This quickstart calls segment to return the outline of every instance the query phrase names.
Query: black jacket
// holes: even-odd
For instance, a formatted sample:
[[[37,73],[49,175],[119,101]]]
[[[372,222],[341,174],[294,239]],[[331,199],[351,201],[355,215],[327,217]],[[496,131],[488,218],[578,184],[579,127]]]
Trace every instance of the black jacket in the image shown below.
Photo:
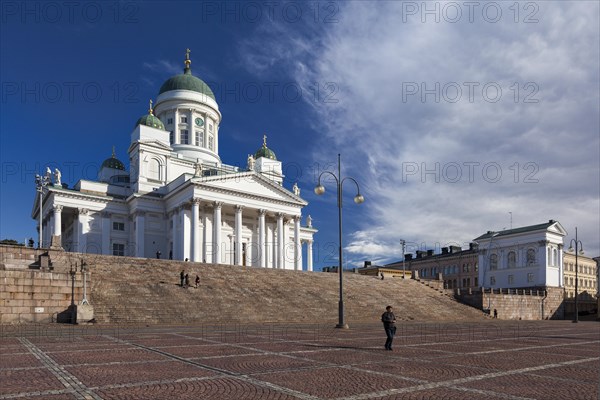
[[[384,325],[384,328],[390,328],[395,326],[396,317],[395,316],[393,312],[389,312],[385,311],[382,315],[381,319]]]

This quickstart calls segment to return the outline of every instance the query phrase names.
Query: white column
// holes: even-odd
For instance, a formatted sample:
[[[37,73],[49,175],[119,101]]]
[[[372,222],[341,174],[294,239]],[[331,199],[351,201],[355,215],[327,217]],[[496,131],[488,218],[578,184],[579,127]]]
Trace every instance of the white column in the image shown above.
[[[196,262],[202,261],[200,254],[201,252],[200,230],[199,227],[199,211],[200,199],[194,198],[192,201],[192,252],[191,261]]]
[[[179,130],[180,116],[179,112],[177,108],[175,108],[174,113],[175,118],[174,121],[173,135],[174,143],[172,144],[179,144],[180,142]]]
[[[294,270],[302,270],[301,255],[300,228],[300,216],[295,216],[294,219]]]
[[[266,267],[266,257],[267,259],[265,244],[265,234],[266,236],[265,227],[265,217],[266,211],[263,209],[259,209],[259,218],[258,241],[258,249],[259,265],[262,269]]]
[[[203,226],[202,257],[202,262],[210,262],[212,259],[212,254],[210,258],[209,256],[210,240],[212,237],[211,229],[210,225],[210,221],[208,217],[208,210],[206,206],[203,209]]]
[[[213,230],[213,263],[217,264],[221,262],[221,249],[222,245],[221,240],[221,208],[223,204],[222,202],[214,202]]]
[[[234,244],[235,251],[235,259],[234,261],[236,265],[241,266],[242,264],[242,211],[243,207],[239,205],[235,205],[235,246]]]
[[[83,253],[87,253],[87,243],[88,221],[88,209],[79,208],[78,220],[77,224],[78,238],[78,246],[77,251]]]
[[[182,257],[180,258],[184,260],[186,259],[189,261],[191,257],[191,245],[192,237],[191,215],[191,211],[187,206],[182,208],[182,237],[183,239],[181,245]]]
[[[313,263],[312,244],[312,240],[308,240],[307,243],[307,269],[308,271],[312,271],[313,269]]]
[[[559,245],[558,248],[558,261],[559,265],[558,274],[559,272],[558,281],[558,286],[560,287],[564,287],[563,278],[564,280],[564,275],[563,254],[563,245]]]
[[[63,207],[62,205],[54,205],[53,207],[54,221],[54,233],[52,233],[56,236],[61,236],[62,232],[61,231],[61,226],[62,222],[61,215]]]
[[[135,233],[136,243],[136,257],[145,257],[144,239],[145,233],[145,212],[141,211],[137,211],[135,217],[135,221],[136,229]]]
[[[172,217],[172,245],[173,259],[180,259],[178,252],[180,239],[179,238],[179,211],[177,207],[173,209],[171,219]]]
[[[284,231],[283,214],[278,212],[277,217],[277,243],[276,247],[277,247],[276,253],[277,257],[276,268],[283,269],[284,247]]]
[[[102,212],[102,249],[101,253],[104,255],[110,255],[110,234],[111,230],[110,217],[110,213],[106,212]]]

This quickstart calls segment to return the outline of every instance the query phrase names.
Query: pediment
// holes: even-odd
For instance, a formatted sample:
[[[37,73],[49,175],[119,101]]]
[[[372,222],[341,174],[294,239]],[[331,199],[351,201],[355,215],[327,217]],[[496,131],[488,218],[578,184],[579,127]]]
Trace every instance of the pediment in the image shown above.
[[[245,173],[199,178],[194,178],[193,183],[197,186],[209,190],[234,193],[244,196],[251,197],[258,197],[276,201],[280,201],[292,203],[300,205],[305,205],[308,203],[300,197],[294,194],[277,183],[270,180],[257,173],[251,172]]]
[[[566,236],[567,234],[566,230],[564,228],[559,222],[556,222],[554,223],[548,227],[548,231],[551,232],[558,234],[562,236]]]

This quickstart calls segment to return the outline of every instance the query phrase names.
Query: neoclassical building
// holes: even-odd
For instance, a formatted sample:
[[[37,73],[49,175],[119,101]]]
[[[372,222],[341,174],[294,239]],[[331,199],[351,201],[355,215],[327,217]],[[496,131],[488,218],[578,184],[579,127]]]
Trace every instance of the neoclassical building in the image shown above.
[[[479,245],[479,285],[488,288],[521,288],[544,287],[564,287],[563,254],[563,238],[567,233],[560,223],[554,220],[550,220],[545,223],[495,232],[489,231],[473,240]]]
[[[42,244],[60,246],[68,251],[114,255],[170,258],[174,259],[272,268],[312,270],[312,240],[317,230],[312,227],[310,215],[302,225],[302,210],[308,203],[300,197],[300,191],[296,184],[289,190],[283,186],[282,164],[273,151],[267,147],[266,136],[258,150],[247,157],[247,168],[224,164],[219,155],[219,145],[221,114],[213,92],[207,84],[192,74],[188,49],[183,73],[170,78],[161,86],[154,108],[151,101],[148,114],[139,118],[132,132],[129,149],[129,170],[113,155],[102,163],[97,180],[79,180],[72,189],[60,183],[60,171],[47,172],[47,180],[52,181],[42,192]],[[39,220],[40,200],[36,195],[32,213],[34,219]]]

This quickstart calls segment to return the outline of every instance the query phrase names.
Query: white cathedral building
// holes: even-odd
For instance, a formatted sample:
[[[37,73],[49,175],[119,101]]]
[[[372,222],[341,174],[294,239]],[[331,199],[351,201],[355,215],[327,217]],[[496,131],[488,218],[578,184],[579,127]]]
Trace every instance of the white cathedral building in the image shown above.
[[[296,183],[291,191],[283,187],[282,163],[267,145],[265,136],[261,147],[253,154],[248,156],[247,168],[241,168],[223,163],[219,155],[219,127],[222,117],[214,95],[209,86],[191,73],[189,49],[186,54],[184,73],[169,78],[161,87],[153,109],[151,101],[148,114],[139,118],[131,135],[131,143],[128,150],[130,167],[128,173],[124,164],[113,155],[102,163],[97,181],[79,180],[72,189],[61,184],[59,170],[54,172],[54,182],[45,187],[42,197],[42,244],[59,246],[68,251],[152,258],[156,257],[203,262],[312,271],[312,243],[315,232],[309,215],[302,226],[302,210],[308,203],[301,198]],[[40,196],[36,196],[32,213],[34,219],[39,220]],[[46,180],[52,180],[48,169]],[[302,247],[306,245],[304,261]]]

